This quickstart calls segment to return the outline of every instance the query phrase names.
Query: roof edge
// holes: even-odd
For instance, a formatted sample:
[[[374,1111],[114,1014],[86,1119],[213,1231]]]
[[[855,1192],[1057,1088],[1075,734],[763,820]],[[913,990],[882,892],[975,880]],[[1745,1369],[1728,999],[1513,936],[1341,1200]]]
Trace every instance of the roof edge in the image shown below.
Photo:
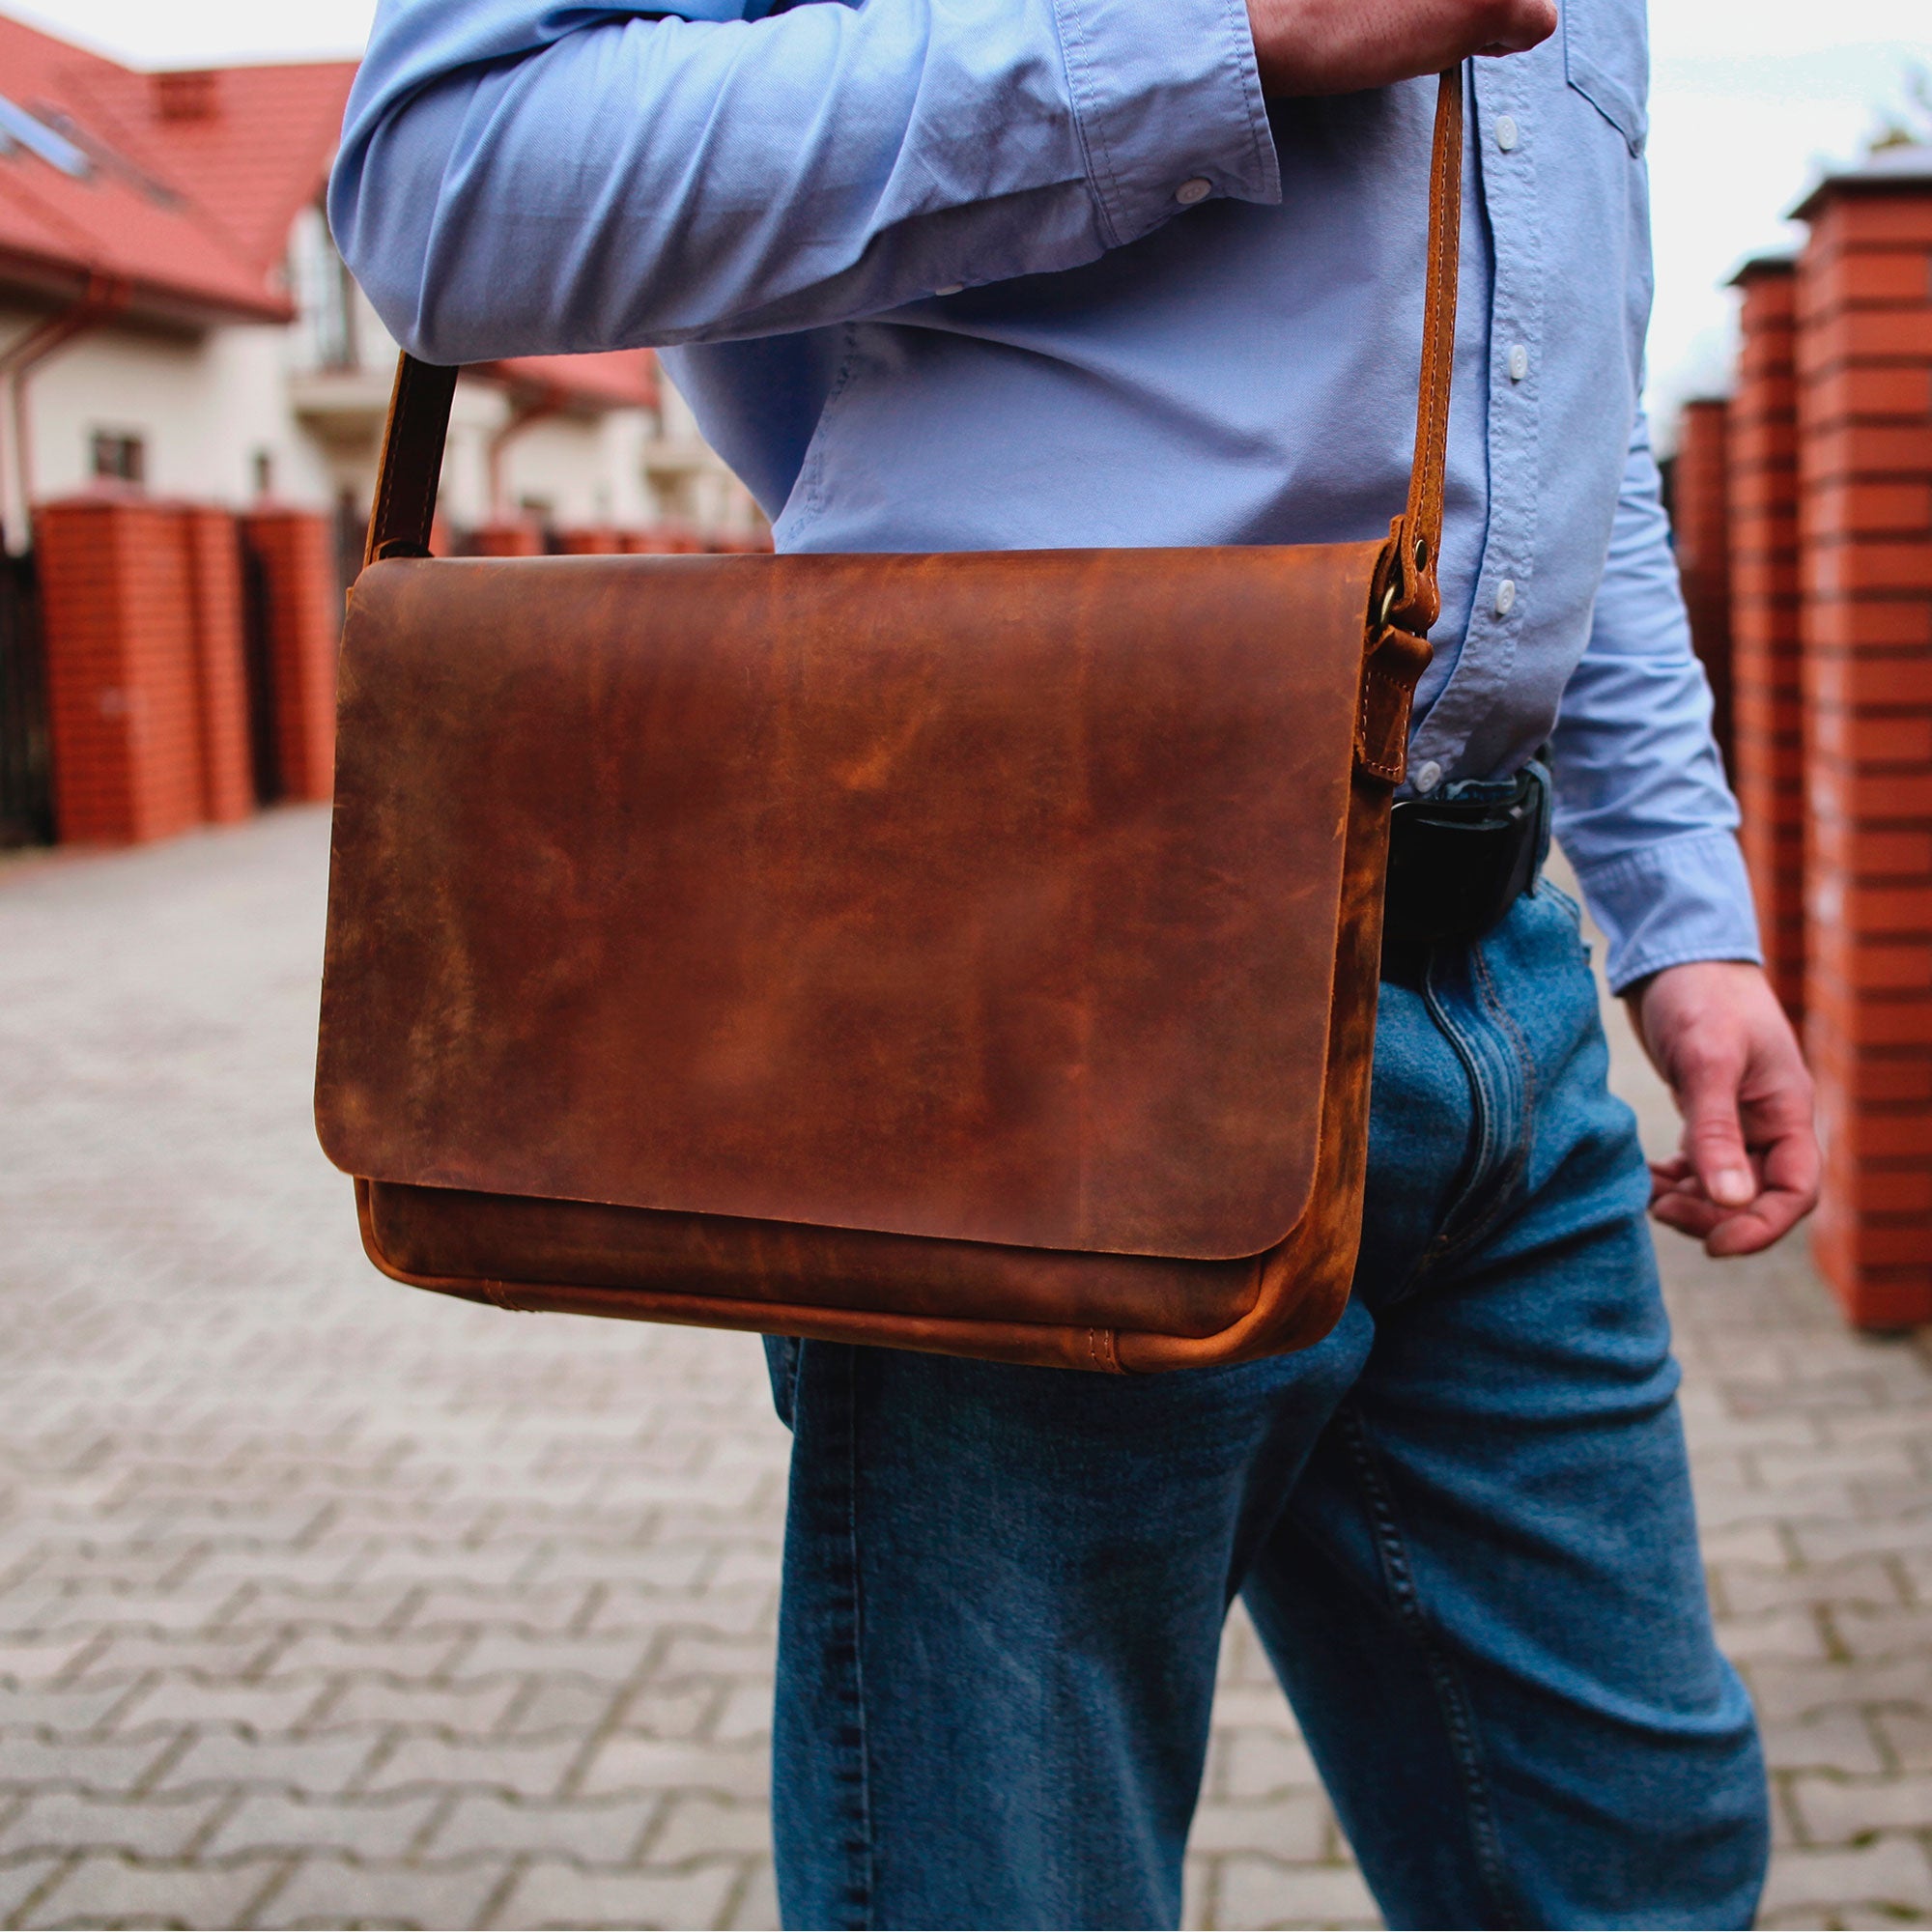
[[[1748,279],[1761,274],[1794,274],[1799,264],[1796,250],[1767,249],[1754,252],[1743,258],[1721,285],[1728,287],[1742,287]]]
[[[287,325],[298,317],[293,301],[265,290],[259,301],[139,278],[129,278],[116,273],[113,278],[128,286],[128,298],[117,307],[116,315],[204,327],[238,322]],[[0,246],[0,287],[13,287],[32,296],[62,301],[79,298],[87,290],[93,275],[68,257],[40,254],[14,246]]]
[[[1932,185],[1932,145],[1883,149],[1860,165],[1827,170],[1788,213],[1788,219],[1810,220],[1819,207],[1834,193],[1867,195],[1922,189]]]

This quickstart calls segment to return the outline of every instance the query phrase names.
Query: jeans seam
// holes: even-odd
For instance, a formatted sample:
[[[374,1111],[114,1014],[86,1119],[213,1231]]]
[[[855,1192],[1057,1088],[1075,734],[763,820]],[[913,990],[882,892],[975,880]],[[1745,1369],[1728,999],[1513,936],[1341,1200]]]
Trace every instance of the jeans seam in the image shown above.
[[[1358,1407],[1345,1404],[1338,1416],[1365,1497],[1382,1573],[1398,1617],[1422,1654],[1463,1782],[1472,1847],[1497,1926],[1516,1927],[1524,1923],[1510,1904],[1505,1864],[1489,1783],[1484,1772],[1472,1707],[1460,1674],[1424,1613],[1392,1497],[1376,1465],[1367,1427]]]
[[[1423,994],[1426,1008],[1461,1062],[1470,1084],[1478,1127],[1477,1146],[1471,1153],[1468,1181],[1443,1210],[1436,1235],[1419,1261],[1404,1294],[1413,1291],[1429,1273],[1467,1251],[1494,1227],[1507,1208],[1509,1194],[1522,1161],[1515,1153],[1500,1171],[1491,1174],[1496,1151],[1495,1129],[1496,1098],[1481,1058],[1450,1015],[1437,995],[1432,974],[1425,976]],[[1459,1213],[1481,1193],[1486,1180],[1493,1180],[1492,1199],[1467,1227],[1450,1232]]]
[[[1488,1210],[1469,1228],[1461,1233],[1452,1245],[1453,1251],[1463,1254],[1487,1236],[1508,1212],[1512,1191],[1530,1167],[1539,1092],[1534,1061],[1523,1034],[1496,992],[1493,976],[1480,945],[1471,948],[1471,959],[1480,997],[1498,1027],[1509,1038],[1521,1089],[1520,1123],[1517,1144],[1496,1176],[1493,1197]]]
[[[1522,1118],[1522,1144],[1525,1161],[1533,1133],[1538,1095],[1534,1057],[1520,1029],[1498,994],[1492,970],[1480,944],[1472,949],[1472,956],[1484,1000],[1511,1039],[1523,1088]]]
[[[1509,1210],[1512,1190],[1529,1166],[1538,1087],[1533,1060],[1522,1033],[1497,995],[1491,970],[1479,943],[1469,949],[1472,976],[1481,1004],[1508,1038],[1521,1087],[1520,1129],[1516,1147],[1493,1174],[1492,1200],[1468,1226],[1435,1236],[1415,1270],[1415,1280],[1474,1248],[1496,1227]],[[1445,1211],[1440,1225],[1446,1230],[1479,1191],[1496,1150],[1492,1080],[1435,994],[1432,980],[1425,980],[1424,996],[1429,1011],[1464,1065],[1482,1120],[1480,1144],[1469,1181]]]
[[[1462,1208],[1479,1188],[1489,1169],[1492,1150],[1493,1115],[1487,1080],[1476,1054],[1449,1015],[1435,987],[1433,969],[1424,975],[1423,995],[1426,1008],[1462,1063],[1471,1088],[1475,1112],[1476,1143],[1470,1153],[1467,1181],[1446,1208],[1438,1220],[1438,1231],[1451,1225]],[[1439,1231],[1435,1246],[1446,1251],[1456,1243],[1443,1241]]]

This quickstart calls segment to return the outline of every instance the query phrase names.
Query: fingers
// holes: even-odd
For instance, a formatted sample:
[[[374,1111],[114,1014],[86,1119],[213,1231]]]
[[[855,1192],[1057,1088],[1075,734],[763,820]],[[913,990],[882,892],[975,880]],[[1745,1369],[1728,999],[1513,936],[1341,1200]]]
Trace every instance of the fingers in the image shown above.
[[[1808,1198],[1786,1190],[1768,1188],[1747,1208],[1740,1210],[1720,1208],[1697,1192],[1674,1191],[1653,1200],[1652,1214],[1659,1222],[1701,1243],[1715,1259],[1754,1254],[1779,1240],[1810,1208]]]
[[[1547,39],[1556,26],[1555,0],[1246,0],[1256,57],[1264,91],[1273,96],[1348,93],[1437,72],[1477,52],[1499,56],[1525,51]]]
[[[1542,43],[1554,31],[1558,17],[1552,0],[1486,0],[1486,4],[1462,9],[1463,17],[1450,25],[1450,37],[1442,50],[1452,58],[1437,60],[1436,65],[1445,66],[1471,55],[1498,58],[1527,51]]]
[[[1652,1167],[1652,1213],[1660,1222],[1701,1241],[1713,1257],[1753,1254],[1782,1237],[1816,1204],[1821,1163],[1813,1122],[1812,1088],[1796,1037],[1760,969],[1743,962],[1696,962],[1662,970],[1635,993],[1634,1016],[1648,1053],[1675,1093],[1685,1127],[1680,1153]]]
[[[1747,1137],[1762,1148],[1765,1184],[1800,1197],[1805,1204],[1801,1211],[1807,1212],[1816,1205],[1822,1179],[1822,1153],[1816,1136],[1811,1081],[1800,1061],[1783,1077],[1766,1103],[1747,1105]]]
[[[1688,1159],[1679,1154],[1667,1162],[1652,1164],[1651,1212],[1658,1221],[1700,1242],[1706,1241],[1719,1227],[1735,1218],[1739,1210],[1723,1207],[1712,1201]]]
[[[1652,1165],[1652,1215],[1662,1224],[1703,1244],[1714,1258],[1753,1254],[1776,1242],[1816,1207],[1819,1152],[1805,1122],[1751,1155],[1754,1196],[1743,1209],[1714,1203],[1689,1158],[1681,1154]]]
[[[1756,1253],[1781,1239],[1811,1208],[1813,1201],[1784,1189],[1767,1188],[1747,1210],[1726,1216],[1704,1236],[1704,1247],[1715,1258],[1737,1257]]]
[[[1727,1039],[1687,1048],[1679,1055],[1677,1094],[1684,1120],[1683,1152],[1707,1197],[1722,1208],[1739,1209],[1748,1206],[1757,1192],[1757,1181],[1747,1149],[1738,1093],[1745,1068],[1743,1054]]]
[[[1552,0],[1512,0],[1508,6],[1495,10],[1502,17],[1489,20],[1490,38],[1477,51],[1487,55],[1498,55],[1527,51],[1548,38],[1557,25],[1557,10]]]

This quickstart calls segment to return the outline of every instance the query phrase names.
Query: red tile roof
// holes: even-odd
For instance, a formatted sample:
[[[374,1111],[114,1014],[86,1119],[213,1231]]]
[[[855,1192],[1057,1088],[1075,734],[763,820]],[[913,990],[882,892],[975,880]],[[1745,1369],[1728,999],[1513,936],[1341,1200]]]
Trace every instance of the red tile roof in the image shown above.
[[[533,400],[552,400],[557,407],[602,409],[632,407],[655,408],[659,402],[656,357],[650,351],[639,350],[580,355],[517,357],[481,365],[478,371],[531,395]]]
[[[91,165],[77,179],[21,144],[0,152],[0,275],[59,291],[93,276],[122,284],[134,307],[206,319],[217,315],[284,319],[291,311],[278,273],[293,214],[317,194],[335,142],[354,65],[338,63],[221,70],[201,82],[183,76],[139,73],[0,14],[0,95],[82,152]]]
[[[70,295],[87,287],[136,309],[203,323],[225,318],[291,319],[283,267],[292,222],[321,193],[355,67],[352,62],[321,62],[157,72],[136,71],[0,14],[0,97],[87,157],[79,179],[0,133],[0,280]],[[638,351],[577,356],[522,357],[492,364],[482,372],[539,402],[567,410],[655,406],[658,398],[655,357]]]
[[[283,261],[292,221],[320,192],[338,141],[346,99],[356,69],[353,61],[237,67],[194,72],[139,73],[105,63],[89,86],[103,124],[128,128],[131,138],[149,138],[168,178],[230,238],[249,265],[268,274]]]

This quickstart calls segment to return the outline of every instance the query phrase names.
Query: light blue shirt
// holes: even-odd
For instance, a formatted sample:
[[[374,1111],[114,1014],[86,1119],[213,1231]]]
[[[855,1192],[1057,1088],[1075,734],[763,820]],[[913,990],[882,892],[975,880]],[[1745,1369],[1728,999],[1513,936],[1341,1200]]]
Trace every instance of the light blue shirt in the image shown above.
[[[329,194],[342,252],[397,338],[434,362],[658,344],[706,434],[767,508],[785,552],[1304,542],[1378,537],[1402,505],[1410,463],[1424,269],[1432,80],[1334,99],[1264,100],[1242,0],[872,0],[767,11],[768,0],[656,0],[649,12],[595,0],[382,0]],[[1436,656],[1418,692],[1411,784],[1507,775],[1553,736],[1557,830],[1609,942],[1614,985],[1683,960],[1761,956],[1703,677],[1693,657],[1638,395],[1651,288],[1644,141],[1647,53],[1643,0],[1566,0],[1560,33],[1531,54],[1475,64]]]

